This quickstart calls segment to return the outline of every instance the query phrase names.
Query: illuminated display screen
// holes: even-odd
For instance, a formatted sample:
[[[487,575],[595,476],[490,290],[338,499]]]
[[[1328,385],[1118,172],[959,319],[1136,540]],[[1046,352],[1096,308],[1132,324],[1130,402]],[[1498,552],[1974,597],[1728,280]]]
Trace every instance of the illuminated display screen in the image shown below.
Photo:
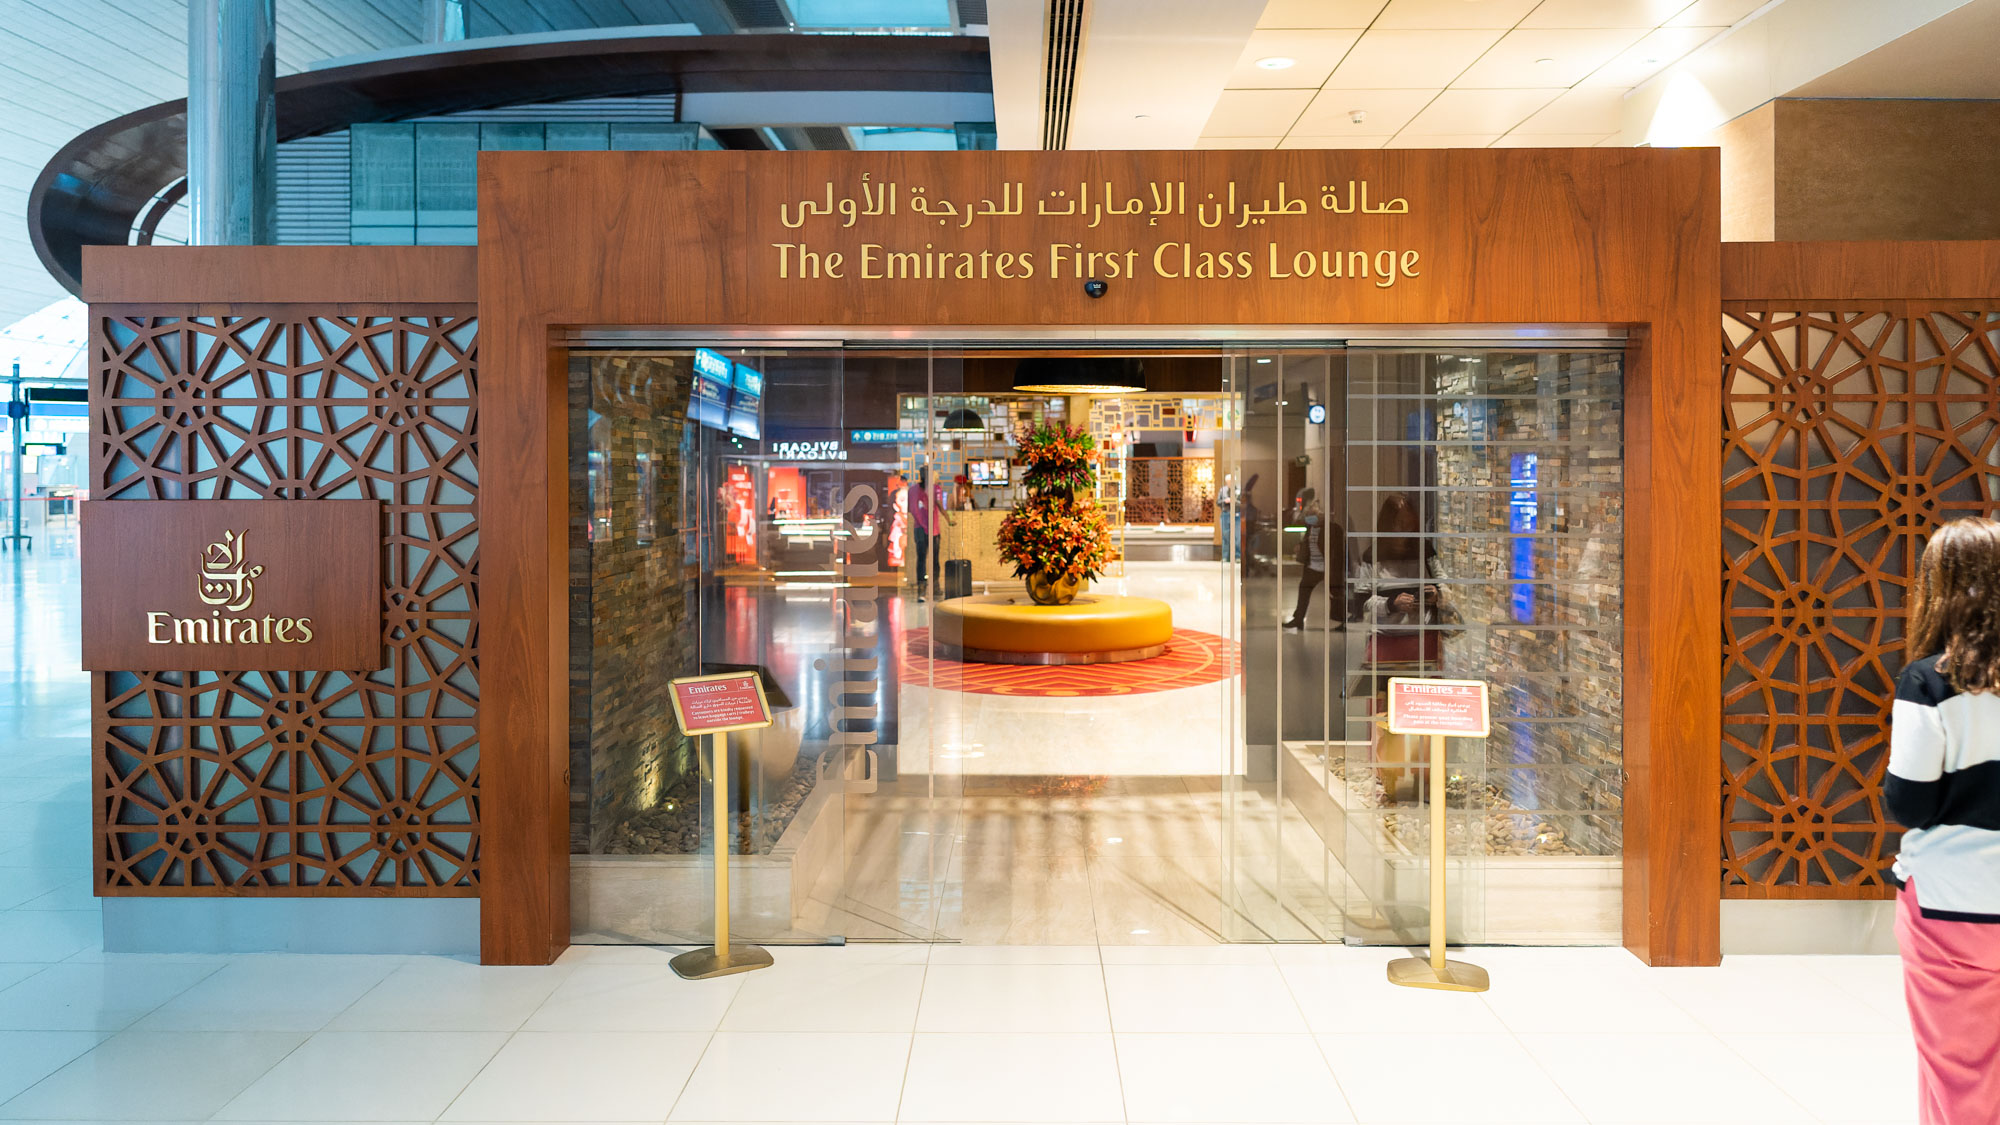
[[[1004,484],[1008,483],[1008,465],[1005,459],[981,459],[966,462],[968,479],[972,484],[983,485]]]
[[[1532,582],[1536,576],[1535,542],[1533,533],[1538,529],[1539,500],[1538,491],[1538,455],[1534,453],[1518,453],[1511,456],[1510,479],[1509,530],[1515,534],[1511,544],[1510,577],[1516,581],[1512,591],[1511,606],[1515,621],[1522,623],[1532,623],[1535,613],[1535,588]]]
[[[727,427],[732,433],[754,440],[761,438],[761,401],[764,384],[764,378],[760,371],[737,362],[733,367],[733,389]]]
[[[694,354],[695,379],[690,406],[690,417],[700,424],[727,430],[729,419],[729,405],[732,383],[732,362],[719,353],[709,349],[697,349]]]

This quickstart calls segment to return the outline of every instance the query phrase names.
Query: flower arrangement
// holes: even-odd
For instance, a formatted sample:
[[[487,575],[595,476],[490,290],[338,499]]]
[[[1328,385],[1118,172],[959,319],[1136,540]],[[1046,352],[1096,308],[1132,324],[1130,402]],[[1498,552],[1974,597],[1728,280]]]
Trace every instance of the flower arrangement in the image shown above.
[[[1093,499],[1044,494],[1023,501],[1002,521],[996,539],[1002,556],[1013,563],[1016,577],[1027,577],[1039,571],[1053,580],[1077,583],[1094,578],[1111,562],[1112,545],[1108,520]]]
[[[1015,576],[1075,585],[1099,575],[1111,561],[1113,550],[1108,519],[1089,493],[1095,487],[1097,450],[1093,438],[1081,428],[1044,424],[1025,429],[1020,436],[1021,459],[1027,468],[1022,481],[1032,494],[1003,520],[995,539],[1002,556],[1014,564]]]
[[[1096,486],[1096,464],[1099,455],[1094,438],[1084,429],[1045,423],[1024,429],[1019,436],[1020,458],[1027,470],[1023,476],[1023,484],[1032,494],[1059,493],[1071,495],[1090,492]]]

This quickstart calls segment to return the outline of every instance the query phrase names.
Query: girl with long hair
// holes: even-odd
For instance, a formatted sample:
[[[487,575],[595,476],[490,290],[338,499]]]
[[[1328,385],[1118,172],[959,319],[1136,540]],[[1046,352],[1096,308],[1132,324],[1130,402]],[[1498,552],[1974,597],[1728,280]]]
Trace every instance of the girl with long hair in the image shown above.
[[[1936,530],[1920,560],[1906,645],[1911,661],[1898,676],[1885,797],[1890,814],[1907,829],[1894,870],[1899,886],[1896,932],[1904,967],[1906,998],[1919,1056],[1920,1119],[1926,1125],[1987,1125],[2000,1120],[2000,521],[1961,518]]]

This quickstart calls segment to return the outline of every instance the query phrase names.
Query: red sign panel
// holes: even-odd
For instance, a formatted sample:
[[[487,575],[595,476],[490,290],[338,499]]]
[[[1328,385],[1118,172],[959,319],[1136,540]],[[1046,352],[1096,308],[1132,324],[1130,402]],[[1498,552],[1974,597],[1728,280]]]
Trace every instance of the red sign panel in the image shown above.
[[[772,721],[757,672],[742,671],[679,679],[670,681],[673,709],[684,733],[697,735],[768,726]]]
[[[1390,678],[1388,697],[1388,723],[1390,732],[1398,734],[1486,737],[1489,732],[1486,683],[1478,681],[1408,678]]]

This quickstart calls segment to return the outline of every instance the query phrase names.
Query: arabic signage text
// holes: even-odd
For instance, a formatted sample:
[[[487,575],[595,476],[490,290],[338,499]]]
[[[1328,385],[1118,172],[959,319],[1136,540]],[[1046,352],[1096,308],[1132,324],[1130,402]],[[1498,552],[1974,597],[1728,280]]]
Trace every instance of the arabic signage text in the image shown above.
[[[1366,179],[1307,185],[1159,180],[1131,186],[1108,181],[1031,185],[1025,180],[1000,182],[974,198],[950,199],[919,185],[866,172],[854,183],[824,182],[819,189],[778,205],[777,221],[785,233],[765,250],[766,264],[780,280],[1033,282],[1150,277],[1180,280],[1316,279],[1368,284],[1385,289],[1425,276],[1424,254],[1396,237],[1411,201]],[[1349,244],[1326,245],[1326,222],[1368,221]],[[1051,241],[1049,223],[1064,237]]]

